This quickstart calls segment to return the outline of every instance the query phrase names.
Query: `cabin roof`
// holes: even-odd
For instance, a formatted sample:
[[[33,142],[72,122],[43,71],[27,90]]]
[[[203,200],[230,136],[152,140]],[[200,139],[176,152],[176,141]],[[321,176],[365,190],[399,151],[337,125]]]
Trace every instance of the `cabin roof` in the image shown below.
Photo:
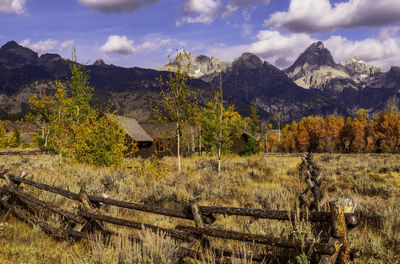
[[[176,123],[171,122],[169,123],[165,123],[145,122],[140,122],[140,124],[143,128],[151,137],[155,139],[156,138],[160,139],[163,138],[174,138],[176,134]]]
[[[122,126],[126,129],[128,135],[133,139],[138,142],[153,142],[153,138],[146,132],[135,118],[128,117],[116,115],[112,115],[113,118]]]

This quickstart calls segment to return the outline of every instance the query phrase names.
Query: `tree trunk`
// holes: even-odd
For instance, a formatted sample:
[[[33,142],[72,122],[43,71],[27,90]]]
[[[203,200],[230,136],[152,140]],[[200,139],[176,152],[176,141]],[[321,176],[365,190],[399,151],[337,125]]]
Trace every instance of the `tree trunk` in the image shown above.
[[[43,121],[41,124],[41,129],[42,139],[46,138],[45,137],[45,134],[44,129],[45,131],[44,125],[45,125]]]
[[[218,175],[220,175],[221,167],[222,142],[222,132],[221,127],[220,128],[219,135],[220,143],[219,141],[218,154]],[[222,91],[223,93],[222,86],[222,70],[220,73],[220,97],[221,101],[220,108],[220,126],[221,126],[222,126],[223,118],[222,119],[223,111],[223,96]]]
[[[48,143],[48,139],[50,131],[50,130],[49,128],[45,137],[45,141],[44,146],[47,147]]]
[[[199,156],[203,155],[202,154],[202,148],[201,133],[201,126],[199,126]]]
[[[219,142],[218,151],[218,175],[220,175],[221,167],[221,162],[222,148],[222,144],[223,143]],[[222,137],[221,134],[221,130],[220,133],[220,138]]]
[[[194,129],[191,125],[190,127],[191,139],[191,153],[194,153],[195,151],[195,142]]]
[[[177,136],[177,148],[178,164],[178,172],[181,173],[181,164],[180,147],[180,129],[179,122],[176,123],[177,128],[177,132],[176,130]]]
[[[281,140],[281,133],[280,124],[280,120],[278,123],[278,133],[279,143]]]

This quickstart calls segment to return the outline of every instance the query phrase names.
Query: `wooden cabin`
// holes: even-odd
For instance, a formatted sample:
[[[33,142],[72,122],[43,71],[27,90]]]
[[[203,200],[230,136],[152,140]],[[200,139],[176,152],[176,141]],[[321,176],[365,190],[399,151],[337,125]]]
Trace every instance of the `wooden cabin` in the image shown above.
[[[176,129],[176,123],[166,123],[144,122],[140,122],[140,124],[145,131],[153,138],[153,144],[149,153],[149,154],[154,155],[158,157],[169,156],[177,156]]]
[[[138,151],[133,154],[133,156],[148,158],[154,156],[160,157],[169,156],[177,156],[176,125],[177,124],[172,122],[168,123],[144,122],[139,122],[134,118],[119,116],[114,116],[127,131],[128,142],[134,141],[137,142]],[[188,142],[187,146],[181,148],[181,155],[186,156],[199,152],[198,135],[198,130],[187,127],[183,133],[185,136],[181,137]],[[257,138],[244,130],[241,136],[233,139],[233,144],[231,148],[232,153],[238,154],[242,154],[243,148],[250,137]],[[201,151],[205,151],[204,145]]]
[[[111,116],[126,130],[127,134],[127,144],[132,147],[132,141],[136,142],[139,151],[133,154],[135,156],[142,156],[147,157],[151,148],[153,143],[153,139],[141,126],[138,121],[134,118],[116,115]]]

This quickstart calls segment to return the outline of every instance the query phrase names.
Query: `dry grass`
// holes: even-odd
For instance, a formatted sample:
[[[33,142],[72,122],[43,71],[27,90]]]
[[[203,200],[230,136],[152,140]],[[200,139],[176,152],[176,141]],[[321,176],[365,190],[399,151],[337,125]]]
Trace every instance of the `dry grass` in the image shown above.
[[[177,175],[176,159],[166,158],[159,160],[127,160],[121,169],[96,169],[78,164],[68,165],[60,165],[57,156],[6,156],[0,157],[0,170],[7,169],[17,175],[23,171],[30,173],[27,178],[79,192],[82,187],[90,194],[99,195],[104,194],[115,199],[145,203],[170,208],[175,208],[187,203],[190,197],[199,197],[201,205],[218,205],[275,209],[294,209],[299,195],[306,185],[299,179],[297,171],[301,159],[296,157],[266,156],[259,155],[250,157],[228,157],[223,160],[221,176],[216,173],[216,161],[207,157],[191,157],[183,160],[183,174]],[[349,155],[321,154],[314,157],[328,181],[329,196],[336,196],[355,199],[358,204],[357,210],[366,220],[358,227],[350,232],[351,245],[361,250],[357,263],[400,263],[400,170],[399,155]],[[174,256],[175,242],[167,239],[161,234],[155,236],[148,233],[139,232],[146,242],[142,244],[134,244],[122,238],[106,247],[98,243],[81,242],[76,244],[56,241],[39,231],[12,218],[0,228],[0,263],[168,263]],[[270,234],[283,237],[317,241],[321,238],[315,232],[311,223],[298,221],[294,223],[236,217],[219,216],[215,224],[231,230],[250,232],[260,234]],[[187,221],[107,206],[101,209],[109,215],[167,227],[173,227],[178,224],[193,224]],[[213,245],[227,247],[244,251],[248,254],[259,253],[286,254],[290,263],[308,263],[313,260],[313,253],[303,251],[300,256],[295,256],[293,252],[257,247],[218,240],[212,240]],[[74,211],[79,209],[79,204],[50,193],[43,192],[24,186],[25,190],[44,200],[53,202],[59,206]],[[131,231],[111,226],[106,227],[126,234]],[[210,253],[204,262],[213,264],[213,257]]]

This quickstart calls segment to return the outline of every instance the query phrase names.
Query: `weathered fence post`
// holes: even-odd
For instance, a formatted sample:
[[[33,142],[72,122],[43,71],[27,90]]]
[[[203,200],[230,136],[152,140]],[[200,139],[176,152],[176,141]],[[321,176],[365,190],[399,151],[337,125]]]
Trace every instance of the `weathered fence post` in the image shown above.
[[[85,219],[88,221],[84,225],[78,224],[75,226],[74,230],[82,232],[90,232],[88,233],[99,231],[103,231],[103,225],[101,221],[98,221],[94,219]],[[93,207],[93,206],[88,197],[87,193],[83,190],[81,188],[79,195],[84,208],[89,214],[95,214],[97,211],[97,209]]]
[[[321,175],[318,166],[315,165],[312,159],[311,153],[307,153],[302,159],[302,162],[300,166],[300,176],[302,180],[304,176],[304,179],[308,187],[300,196],[301,205],[306,205],[311,212],[315,211],[319,212],[324,204],[326,197],[324,194],[324,188],[326,184]]]
[[[191,208],[191,209],[195,223],[196,227],[201,228],[205,228],[204,222],[203,219],[198,203],[197,204],[198,198],[191,198],[189,201]]]
[[[14,203],[15,199],[11,193],[9,193],[5,195],[2,195],[1,200],[2,207],[4,208],[1,213],[1,216],[3,220],[6,220],[10,214],[12,210],[10,206],[11,205]],[[15,190],[16,188],[10,177],[6,172],[4,175],[4,179],[6,180],[8,188],[12,189],[10,190]]]
[[[202,214],[202,213],[199,206],[197,202],[198,200],[198,198],[191,198],[189,201],[191,208],[196,227],[199,228],[206,228]],[[208,248],[210,247],[210,243],[208,239],[203,235],[201,237],[201,245],[204,247]]]
[[[347,230],[346,223],[344,215],[343,206],[340,198],[334,197],[329,200],[330,209],[331,213],[331,234],[333,238],[338,239],[341,244],[341,248],[338,257],[338,263],[342,263],[346,264],[351,263],[350,258],[350,252],[348,235]]]

